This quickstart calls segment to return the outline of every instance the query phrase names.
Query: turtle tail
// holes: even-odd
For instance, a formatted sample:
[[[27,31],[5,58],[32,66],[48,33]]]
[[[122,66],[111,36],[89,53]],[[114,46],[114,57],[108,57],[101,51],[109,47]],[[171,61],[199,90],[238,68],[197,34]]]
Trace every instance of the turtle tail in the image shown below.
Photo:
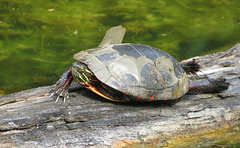
[[[198,62],[194,59],[190,60],[187,60],[180,62],[181,65],[184,70],[187,74],[195,74],[199,71],[201,67]]]
[[[192,92],[204,92],[209,93],[216,92],[220,92],[224,90],[228,89],[228,88],[230,84],[228,81],[227,83],[225,78],[219,78],[215,79],[209,78],[200,82],[195,82],[192,80],[190,80],[190,84],[189,91]]]

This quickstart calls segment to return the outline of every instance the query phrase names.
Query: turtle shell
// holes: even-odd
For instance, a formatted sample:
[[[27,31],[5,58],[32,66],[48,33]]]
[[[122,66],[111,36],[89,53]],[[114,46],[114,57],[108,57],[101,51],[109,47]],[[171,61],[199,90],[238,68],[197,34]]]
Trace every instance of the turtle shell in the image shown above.
[[[189,87],[189,80],[186,73],[176,59],[175,59],[167,53],[159,49],[154,48],[146,45],[138,44],[117,44],[113,45],[108,45],[103,47],[99,47],[80,52],[74,55],[74,59],[75,59],[86,64],[99,80],[110,87],[122,92],[128,97],[124,98],[128,101],[144,101],[163,100],[176,99],[182,96],[188,91]]]

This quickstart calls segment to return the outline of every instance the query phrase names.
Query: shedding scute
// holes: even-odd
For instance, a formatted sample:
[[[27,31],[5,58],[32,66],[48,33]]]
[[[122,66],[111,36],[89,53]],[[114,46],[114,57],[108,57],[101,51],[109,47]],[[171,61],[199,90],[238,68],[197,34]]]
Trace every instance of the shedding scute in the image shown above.
[[[86,54],[88,54],[88,52],[82,51],[80,52],[79,52],[75,54],[74,54],[73,58],[77,60],[78,60],[84,56]]]

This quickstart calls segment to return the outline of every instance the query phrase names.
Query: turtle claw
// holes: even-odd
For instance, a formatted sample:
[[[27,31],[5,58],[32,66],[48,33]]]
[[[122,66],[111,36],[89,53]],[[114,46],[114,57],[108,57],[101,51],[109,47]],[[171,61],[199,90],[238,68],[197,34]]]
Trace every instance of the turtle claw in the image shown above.
[[[48,98],[50,98],[48,99],[52,98],[52,96],[56,93],[54,92],[50,94]]]
[[[57,103],[60,97],[62,97],[64,101],[65,102],[69,97],[68,89],[69,85],[62,84],[61,86],[61,83],[58,83],[55,85],[54,86],[50,91],[50,94],[48,98],[51,99],[51,98],[56,99],[55,103]]]
[[[51,98],[56,99],[55,103],[57,103],[60,97],[62,97],[65,103],[66,99],[70,98],[69,97],[68,88],[64,87],[66,88],[62,87],[61,87],[57,89],[55,88],[54,88],[49,92],[51,93],[48,98],[51,99]]]
[[[68,91],[64,90],[64,91],[63,95],[64,93],[63,98],[64,102],[69,98],[69,94]]]
[[[59,95],[56,99],[55,103],[57,103],[59,99]]]

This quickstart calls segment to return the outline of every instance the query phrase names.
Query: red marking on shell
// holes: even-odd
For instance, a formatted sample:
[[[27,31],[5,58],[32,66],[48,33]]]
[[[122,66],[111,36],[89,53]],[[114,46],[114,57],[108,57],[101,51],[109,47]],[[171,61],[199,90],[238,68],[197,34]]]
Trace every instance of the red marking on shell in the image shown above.
[[[164,100],[168,100],[168,98],[164,98]]]
[[[139,100],[142,98],[142,95],[139,95],[136,100],[138,101]]]
[[[152,96],[149,101],[150,103],[150,101],[154,100],[154,96]]]
[[[128,92],[127,92],[123,95],[128,95],[130,93]]]

